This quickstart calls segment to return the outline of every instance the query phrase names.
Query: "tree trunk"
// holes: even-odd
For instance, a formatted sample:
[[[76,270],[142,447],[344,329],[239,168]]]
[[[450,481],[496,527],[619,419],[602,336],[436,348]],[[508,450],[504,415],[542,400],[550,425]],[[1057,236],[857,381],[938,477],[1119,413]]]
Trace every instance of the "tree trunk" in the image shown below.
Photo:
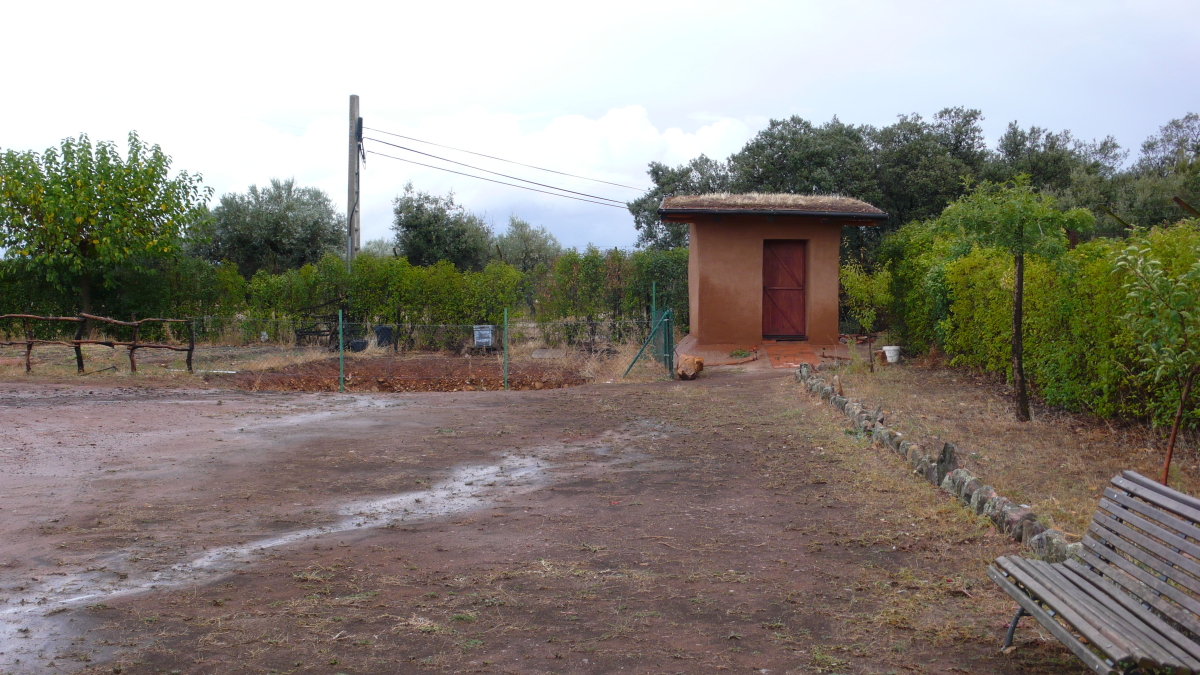
[[[1015,278],[1013,298],[1012,372],[1016,398],[1016,413],[1018,421],[1027,421],[1031,420],[1027,387],[1023,367],[1023,310],[1024,254],[1015,254]]]
[[[93,314],[90,280],[85,272],[79,277],[78,287],[81,302],[82,312],[88,314]],[[90,320],[84,319],[83,328],[81,335],[86,335],[89,340],[92,336],[92,326]]]
[[[1163,473],[1161,482],[1164,486],[1168,484],[1169,473],[1169,469],[1172,459],[1174,446],[1181,423],[1182,416],[1186,406],[1186,402],[1193,384],[1196,374],[1194,370],[1188,374],[1181,393],[1181,397],[1174,420],[1166,455],[1163,466]]]

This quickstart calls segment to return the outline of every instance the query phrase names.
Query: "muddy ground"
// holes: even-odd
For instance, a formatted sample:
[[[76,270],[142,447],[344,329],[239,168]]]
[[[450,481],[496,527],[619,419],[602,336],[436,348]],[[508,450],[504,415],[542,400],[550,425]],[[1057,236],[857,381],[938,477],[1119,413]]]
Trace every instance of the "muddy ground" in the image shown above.
[[[753,366],[711,373],[700,381],[588,386],[544,391],[352,395],[3,384],[0,400],[0,673],[715,673],[1083,673],[1082,666],[1033,622],[1022,624],[1015,653],[1002,656],[997,649],[1013,605],[983,574],[989,560],[1018,548],[926,483],[907,475],[900,460],[850,433],[840,415],[803,394],[788,372]]]
[[[339,381],[339,364],[336,356],[259,371],[246,370],[231,374],[208,374],[203,378],[214,385],[254,391],[316,391],[383,392],[475,391],[500,390],[506,386],[503,364],[496,358],[468,359],[428,355],[397,357],[385,356],[351,361],[345,371],[344,380]],[[524,361],[511,365],[506,382],[510,390],[535,390],[583,385],[588,379],[570,368],[554,362],[542,363]]]

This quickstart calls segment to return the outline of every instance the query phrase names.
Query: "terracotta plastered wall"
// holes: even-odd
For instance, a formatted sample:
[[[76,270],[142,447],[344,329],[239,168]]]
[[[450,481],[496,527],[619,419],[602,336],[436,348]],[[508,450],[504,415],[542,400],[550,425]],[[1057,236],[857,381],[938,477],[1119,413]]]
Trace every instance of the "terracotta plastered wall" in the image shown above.
[[[822,224],[819,218],[801,217],[733,216],[725,215],[718,219],[698,215],[690,225],[689,282],[691,331],[700,344],[759,344],[762,337],[762,277],[763,241],[771,239],[798,239],[807,241],[806,281],[806,329],[810,343],[832,345],[838,340],[838,262],[841,224]]]

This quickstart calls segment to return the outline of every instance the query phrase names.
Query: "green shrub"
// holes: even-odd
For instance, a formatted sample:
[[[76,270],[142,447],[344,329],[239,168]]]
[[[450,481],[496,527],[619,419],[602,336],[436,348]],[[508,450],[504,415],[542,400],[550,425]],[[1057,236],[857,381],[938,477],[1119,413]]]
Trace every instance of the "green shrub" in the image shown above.
[[[1099,239],[1082,244],[1053,262],[1032,256],[1027,260],[1024,336],[1027,374],[1034,390],[1047,404],[1106,417],[1149,420],[1158,425],[1168,424],[1179,399],[1178,387],[1164,382],[1152,388],[1152,374],[1140,360],[1131,330],[1121,318],[1131,311],[1123,273],[1114,263],[1129,243],[1121,240]],[[974,248],[928,222],[908,224],[884,241],[882,259],[892,272],[891,330],[907,348],[921,352],[937,345],[950,356],[953,364],[1010,376],[1013,266],[1011,255],[995,249]],[[1153,229],[1144,234],[1144,243],[1172,277],[1184,273],[1200,256],[1200,221],[1192,220]],[[1187,418],[1192,429],[1198,425],[1195,406]]]
[[[116,318],[143,317],[240,317],[254,325],[228,335],[236,341],[264,331],[272,335],[290,332],[292,322],[334,315],[345,307],[347,320],[357,324],[460,325],[501,322],[506,307],[513,319],[524,313],[557,330],[570,342],[595,338],[602,332],[613,339],[645,338],[646,327],[629,321],[650,322],[651,286],[657,281],[658,308],[673,308],[677,327],[687,331],[687,249],[628,252],[593,248],[567,251],[550,267],[538,266],[527,275],[502,262],[492,262],[479,271],[460,271],[446,261],[425,267],[412,265],[404,258],[364,255],[356,257],[350,271],[336,254],[328,254],[315,263],[274,274],[262,269],[247,281],[232,263],[213,264],[186,255],[159,261],[138,271],[120,273],[112,287],[96,289],[92,302],[96,312]],[[25,277],[11,261],[0,261],[0,312],[75,315],[80,311],[74,294]],[[431,346],[452,346],[465,332],[442,333]],[[207,322],[203,327],[205,334],[233,330],[230,324]],[[71,327],[46,325],[38,330],[63,332]],[[15,326],[3,325],[0,331],[14,331]],[[413,331],[413,336],[431,332]]]

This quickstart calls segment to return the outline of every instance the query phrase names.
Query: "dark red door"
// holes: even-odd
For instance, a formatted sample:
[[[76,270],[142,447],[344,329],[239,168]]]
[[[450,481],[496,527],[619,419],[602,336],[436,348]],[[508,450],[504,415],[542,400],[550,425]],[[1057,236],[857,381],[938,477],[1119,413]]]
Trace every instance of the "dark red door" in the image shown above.
[[[763,250],[763,269],[762,332],[764,338],[780,338],[791,339],[805,337],[805,276],[806,242],[802,240],[765,240]]]

